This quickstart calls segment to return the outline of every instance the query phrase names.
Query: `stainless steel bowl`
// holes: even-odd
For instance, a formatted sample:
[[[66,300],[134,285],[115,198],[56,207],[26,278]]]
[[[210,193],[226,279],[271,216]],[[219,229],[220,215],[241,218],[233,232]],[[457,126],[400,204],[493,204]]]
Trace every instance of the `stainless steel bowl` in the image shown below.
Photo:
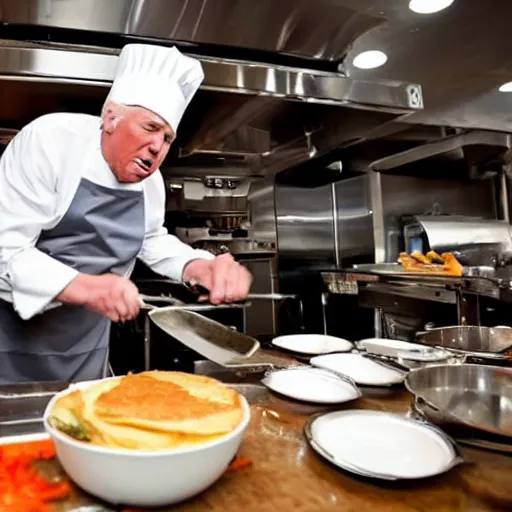
[[[416,334],[416,340],[420,343],[430,346],[440,347],[451,351],[468,355],[476,355],[480,357],[503,358],[507,356],[506,352],[512,351],[512,329],[508,327],[494,327],[492,328],[480,326],[452,326],[446,327],[436,328]]]
[[[444,417],[454,422],[490,433],[512,438],[512,368],[493,366],[466,364],[458,365],[438,365],[410,371],[404,382],[406,387],[415,397],[423,401],[433,410],[442,413]]]

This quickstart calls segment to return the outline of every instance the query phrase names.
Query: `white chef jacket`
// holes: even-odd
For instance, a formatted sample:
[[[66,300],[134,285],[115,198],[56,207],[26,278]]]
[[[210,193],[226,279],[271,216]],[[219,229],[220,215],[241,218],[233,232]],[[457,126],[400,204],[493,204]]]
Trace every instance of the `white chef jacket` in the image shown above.
[[[35,246],[42,231],[56,227],[69,207],[82,178],[112,189],[143,190],[145,206],[145,237],[138,257],[154,271],[173,280],[181,281],[185,265],[195,259],[213,259],[214,255],[206,251],[196,250],[168,233],[164,226],[165,202],[165,187],[161,172],[157,171],[141,182],[130,184],[120,184],[103,158],[100,147],[101,121],[99,117],[80,114],[57,113],[40,117],[23,128],[10,143],[0,159],[0,299],[11,302],[22,319],[29,319],[41,312],[59,305],[55,298],[77,276],[78,271],[40,251]],[[133,264],[127,273],[127,278],[133,269]]]

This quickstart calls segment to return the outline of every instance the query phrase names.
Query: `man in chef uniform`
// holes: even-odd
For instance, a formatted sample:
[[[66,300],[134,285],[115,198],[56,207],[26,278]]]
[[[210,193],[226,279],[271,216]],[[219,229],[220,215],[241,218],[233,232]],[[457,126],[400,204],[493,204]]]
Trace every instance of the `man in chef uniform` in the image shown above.
[[[210,290],[210,300],[215,304],[240,300],[247,296],[251,282],[251,275],[229,255],[215,256],[205,251],[195,250],[167,233],[164,227],[165,187],[159,168],[168,151],[185,110],[204,78],[200,63],[181,54],[177,49],[149,45],[129,44],[121,51],[113,84],[103,108],[101,118],[80,114],[59,113],[42,116],[24,127],[9,144],[0,160],[0,383],[53,380],[87,380],[106,376],[110,323],[132,319],[139,314],[138,290],[128,278],[138,257],[155,272],[175,280],[198,283]]]

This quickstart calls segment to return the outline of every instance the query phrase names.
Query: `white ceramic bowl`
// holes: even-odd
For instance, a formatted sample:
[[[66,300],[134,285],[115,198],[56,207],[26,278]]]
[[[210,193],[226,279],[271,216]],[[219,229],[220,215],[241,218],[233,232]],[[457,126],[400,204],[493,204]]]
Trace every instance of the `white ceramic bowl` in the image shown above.
[[[91,494],[115,505],[126,505],[142,507],[157,507],[169,505],[185,500],[198,494],[216,482],[223,474],[237,452],[250,419],[250,406],[242,395],[243,419],[234,431],[217,440],[188,448],[153,452],[148,452],[106,448],[77,441],[70,438],[52,427],[48,421],[53,406],[60,397],[78,388],[85,388],[99,381],[89,381],[72,385],[69,389],[56,394],[48,404],[44,416],[45,428],[54,443],[58,460],[70,478],[81,488]]]

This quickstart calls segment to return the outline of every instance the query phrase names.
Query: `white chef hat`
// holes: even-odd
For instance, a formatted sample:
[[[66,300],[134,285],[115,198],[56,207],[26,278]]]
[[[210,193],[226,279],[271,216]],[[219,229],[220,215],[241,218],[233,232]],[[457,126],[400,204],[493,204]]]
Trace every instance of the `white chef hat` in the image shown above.
[[[139,44],[129,44],[123,47],[119,56],[114,81],[106,101],[112,101],[126,105],[139,106],[149,109],[163,118],[176,131],[183,115],[187,107],[205,77],[199,61],[184,55],[175,47],[170,48],[153,45]]]

